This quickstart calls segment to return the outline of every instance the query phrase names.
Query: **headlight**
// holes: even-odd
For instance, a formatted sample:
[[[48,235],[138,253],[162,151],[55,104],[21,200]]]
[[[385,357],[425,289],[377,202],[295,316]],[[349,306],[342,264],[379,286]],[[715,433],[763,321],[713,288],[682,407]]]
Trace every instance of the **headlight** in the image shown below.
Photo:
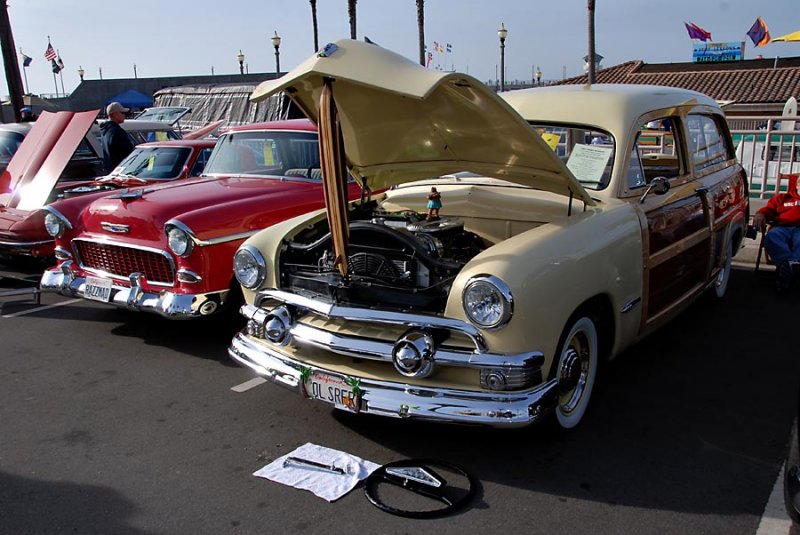
[[[54,214],[49,211],[45,216],[44,221],[45,229],[48,234],[53,237],[60,237],[63,233],[65,229],[64,221]]]
[[[254,289],[261,285],[264,281],[266,276],[266,263],[260,252],[253,246],[245,244],[238,249],[234,256],[233,269],[236,278],[243,287],[250,289]]]
[[[462,297],[462,304],[468,318],[478,326],[489,329],[501,327],[506,324],[511,317],[513,310],[513,301],[510,291],[505,283],[496,277],[489,275],[481,275],[470,280],[464,290]]]
[[[178,256],[188,256],[191,252],[193,248],[193,241],[189,234],[181,228],[174,226],[169,226],[166,231],[168,240],[168,244],[171,250]]]

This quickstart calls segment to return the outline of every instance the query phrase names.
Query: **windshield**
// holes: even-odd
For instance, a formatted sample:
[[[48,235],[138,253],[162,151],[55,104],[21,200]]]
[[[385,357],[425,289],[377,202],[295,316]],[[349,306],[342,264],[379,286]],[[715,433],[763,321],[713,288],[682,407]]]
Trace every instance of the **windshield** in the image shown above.
[[[128,130],[127,132],[132,139],[135,145],[148,142],[180,139],[180,136],[175,132],[171,130],[152,130],[148,131],[142,130]]]
[[[530,123],[539,132],[543,139],[566,165],[584,188],[591,190],[601,190],[607,187],[612,175],[614,160],[615,139],[609,133],[589,126],[581,125],[570,125],[542,124]]]
[[[136,117],[137,120],[146,120],[164,122],[171,124],[173,123],[190,111],[190,108],[182,107],[157,107],[147,109],[137,116]]]
[[[204,175],[213,175],[293,176],[321,180],[317,133],[309,132],[262,131],[229,132],[219,139],[206,167]]]
[[[185,147],[138,147],[112,172],[112,175],[124,175],[150,179],[158,179],[165,180],[178,178],[183,172],[192,150]]]
[[[0,162],[7,164],[18,149],[24,138],[22,134],[15,132],[4,131],[0,133]]]

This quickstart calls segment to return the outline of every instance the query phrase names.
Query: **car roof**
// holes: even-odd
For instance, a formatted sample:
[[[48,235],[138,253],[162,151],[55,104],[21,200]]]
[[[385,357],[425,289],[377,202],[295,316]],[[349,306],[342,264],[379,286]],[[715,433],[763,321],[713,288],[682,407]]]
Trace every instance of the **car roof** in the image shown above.
[[[591,85],[573,85],[547,86],[501,93],[502,97],[526,120],[533,121],[582,124],[595,126],[617,133],[625,132],[643,115],[649,112],[682,106],[708,106],[718,110],[719,106],[714,99],[701,93],[680,88],[646,85],[622,84],[595,84]]]
[[[317,127],[308,119],[303,118],[301,119],[293,119],[274,121],[262,122],[232,127],[225,130],[225,132],[259,130],[303,130],[313,132],[317,132]]]
[[[140,144],[136,147],[187,147],[199,147],[203,148],[210,147],[214,147],[216,143],[216,139],[204,138],[206,139],[196,139],[188,140],[184,139],[176,140],[169,140],[150,142]]]

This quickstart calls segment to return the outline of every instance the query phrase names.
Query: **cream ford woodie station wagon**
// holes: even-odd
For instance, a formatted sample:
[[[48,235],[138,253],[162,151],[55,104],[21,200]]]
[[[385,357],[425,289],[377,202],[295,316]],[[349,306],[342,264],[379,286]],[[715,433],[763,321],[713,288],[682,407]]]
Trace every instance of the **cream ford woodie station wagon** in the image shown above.
[[[585,416],[599,364],[615,355],[679,312],[706,290],[722,298],[727,287],[732,255],[739,249],[747,214],[745,175],[736,161],[723,114],[713,99],[695,92],[665,87],[600,85],[538,88],[499,95],[469,75],[431,71],[375,45],[342,39],[281,78],[262,83],[252,96],[255,101],[284,90],[319,127],[327,208],[273,226],[248,239],[235,255],[234,270],[245,291],[247,327],[233,339],[228,354],[266,379],[344,410],[395,417],[505,426],[524,426],[553,413],[561,427],[572,428]],[[348,205],[343,194],[349,174],[376,195]],[[439,216],[429,217],[427,205],[432,186],[441,194]]]

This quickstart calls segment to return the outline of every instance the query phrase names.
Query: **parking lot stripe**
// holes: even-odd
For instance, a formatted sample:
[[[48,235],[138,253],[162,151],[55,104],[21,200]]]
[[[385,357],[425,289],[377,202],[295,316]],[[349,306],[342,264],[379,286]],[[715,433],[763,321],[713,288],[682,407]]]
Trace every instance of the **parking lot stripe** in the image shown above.
[[[19,312],[0,316],[2,318],[9,318],[26,315],[45,310],[62,306],[72,304],[83,300],[79,298],[75,298],[77,299],[73,299],[57,303],[50,305],[42,306],[32,309],[26,310]]]
[[[265,378],[257,377],[235,386],[231,388],[234,392],[241,393],[267,382]]]
[[[785,535],[790,533],[791,525],[791,520],[789,519],[784,507],[783,496],[783,490],[784,470],[782,465],[771,494],[768,499],[757,530],[755,535]]]

